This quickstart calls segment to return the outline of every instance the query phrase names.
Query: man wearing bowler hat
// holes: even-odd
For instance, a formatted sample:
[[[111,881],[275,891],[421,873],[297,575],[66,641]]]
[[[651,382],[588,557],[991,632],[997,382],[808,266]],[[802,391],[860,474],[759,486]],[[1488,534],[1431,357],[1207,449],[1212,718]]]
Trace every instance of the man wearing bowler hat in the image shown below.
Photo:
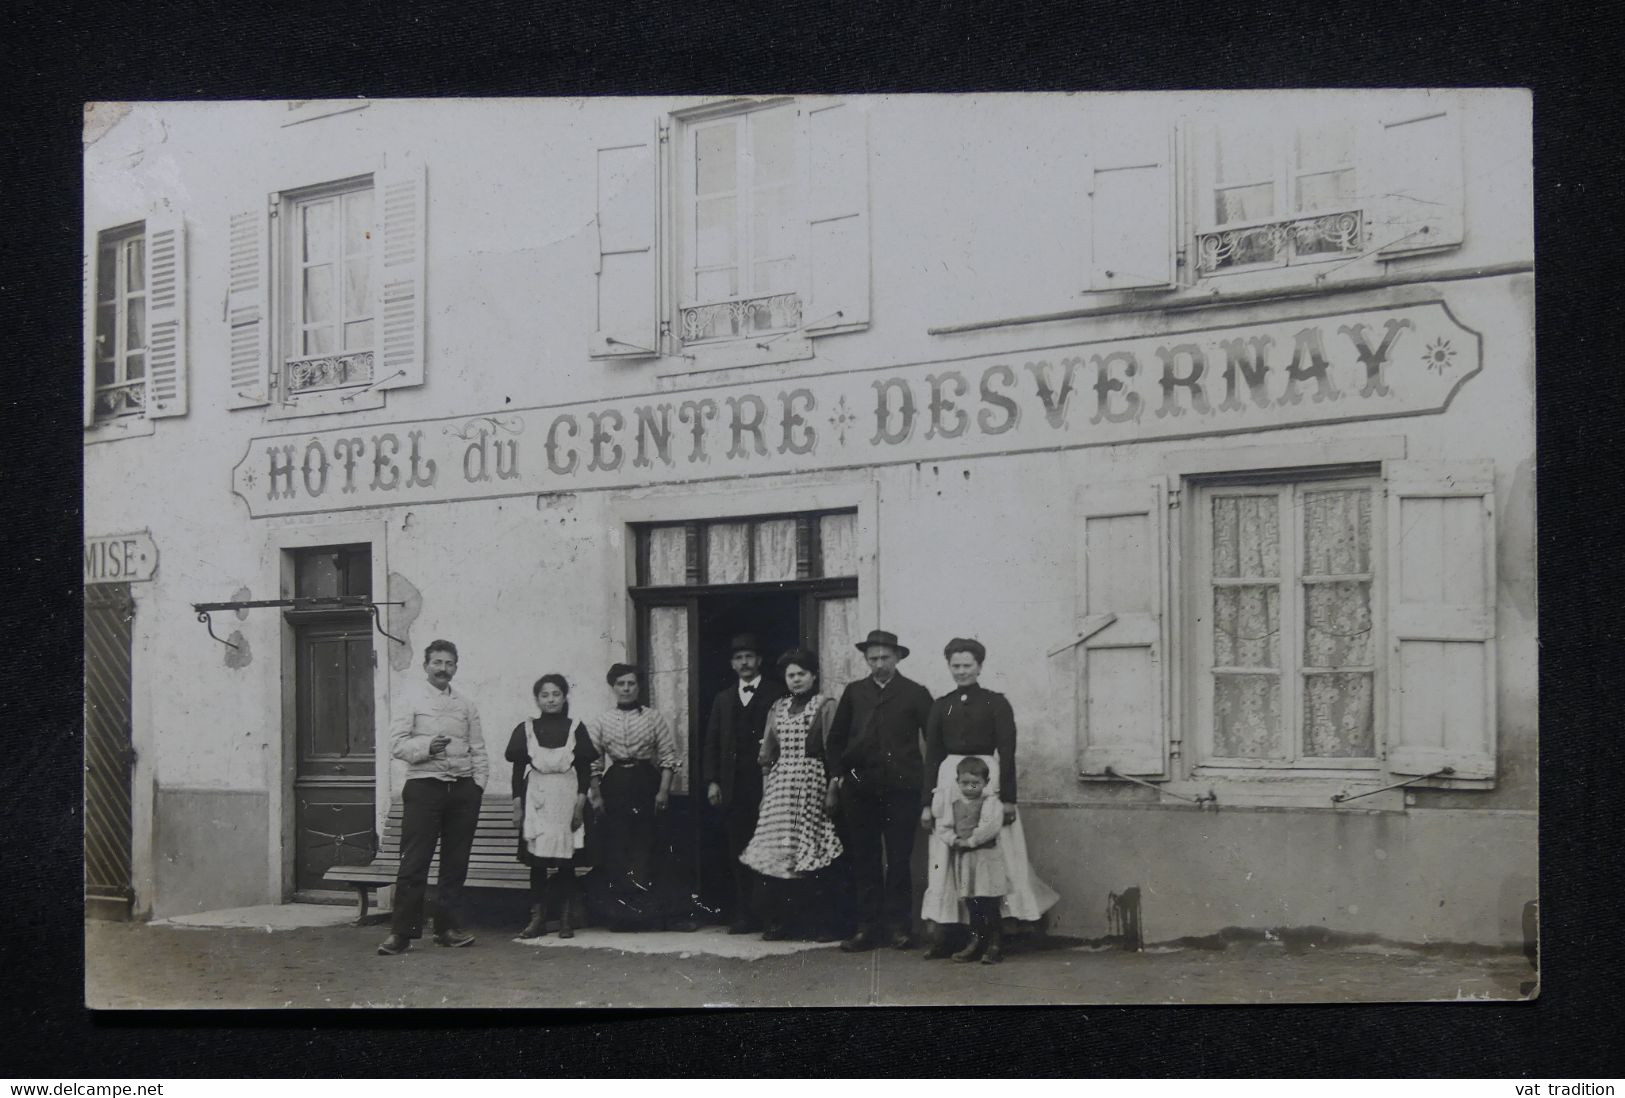
[[[757,636],[747,633],[734,636],[730,642],[731,665],[737,680],[717,694],[711,707],[704,745],[703,766],[709,804],[721,810],[732,877],[735,887],[729,934],[749,934],[761,929],[758,907],[758,874],[738,860],[755,832],[763,790],[763,778],[758,759],[758,751],[771,705],[785,693],[782,686],[761,676],[762,648]]]
[[[925,687],[897,673],[897,662],[910,654],[894,633],[876,629],[855,646],[864,654],[872,675],[849,684],[843,692],[827,737],[825,760],[839,806],[844,840],[851,852],[858,921],[857,932],[840,945],[847,953],[871,950],[884,942],[899,950],[913,947],[911,862],[922,773],[922,739],[932,699]]]

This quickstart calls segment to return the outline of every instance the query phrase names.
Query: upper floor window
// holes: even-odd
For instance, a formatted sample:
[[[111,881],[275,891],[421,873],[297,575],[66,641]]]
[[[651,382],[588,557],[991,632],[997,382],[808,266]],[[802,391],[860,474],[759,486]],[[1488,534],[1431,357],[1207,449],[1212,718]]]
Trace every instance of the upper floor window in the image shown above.
[[[131,433],[135,425],[151,419],[186,413],[184,313],[184,235],[180,217],[155,214],[149,219],[96,233],[86,252],[85,323],[85,427],[106,428],[98,434],[108,438]]]
[[[860,108],[843,102],[770,100],[716,105],[662,120],[597,148],[595,277],[597,316],[588,351],[594,358],[632,358],[680,355],[706,366],[744,365],[811,357],[813,337],[864,328],[869,320],[870,276],[868,221],[867,123]]]
[[[374,195],[371,178],[284,197],[285,206],[281,297],[285,322],[279,388],[289,396],[370,384],[375,380],[374,329],[375,296]]]
[[[1212,117],[1193,118],[1166,130],[1143,126],[1101,127],[1087,180],[1091,244],[1088,290],[1174,289],[1214,276],[1373,256],[1383,259],[1459,246],[1464,239],[1462,165],[1459,107],[1451,95],[1405,94],[1295,110],[1285,105],[1266,110],[1250,102]]]
[[[425,176],[422,165],[408,161],[372,174],[271,194],[265,208],[233,215],[230,238],[230,408],[270,405],[272,416],[319,414],[383,406],[384,391],[423,383]]]
[[[101,234],[97,255],[95,296],[94,383],[95,415],[99,418],[142,413],[146,402],[146,274],[144,225],[136,225]]]
[[[1211,143],[1198,158],[1200,209],[1196,249],[1199,273],[1207,274],[1244,267],[1275,266],[1358,253],[1364,243],[1363,199],[1358,190],[1357,126],[1347,119],[1277,127],[1245,126],[1215,130],[1203,136]]]
[[[683,343],[793,330],[801,320],[799,258],[804,254],[802,172],[798,171],[797,113],[792,105],[786,104],[696,122],[684,128],[681,185],[682,278],[679,301]]]

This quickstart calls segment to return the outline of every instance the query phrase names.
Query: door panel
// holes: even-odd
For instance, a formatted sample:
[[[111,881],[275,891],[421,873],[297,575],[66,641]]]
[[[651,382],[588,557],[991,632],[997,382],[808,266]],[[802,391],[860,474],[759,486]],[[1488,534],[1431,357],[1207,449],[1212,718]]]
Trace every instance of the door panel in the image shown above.
[[[371,620],[364,616],[335,615],[296,626],[296,669],[295,886],[299,891],[328,888],[321,875],[332,865],[366,863],[374,854],[374,754],[373,649]]]

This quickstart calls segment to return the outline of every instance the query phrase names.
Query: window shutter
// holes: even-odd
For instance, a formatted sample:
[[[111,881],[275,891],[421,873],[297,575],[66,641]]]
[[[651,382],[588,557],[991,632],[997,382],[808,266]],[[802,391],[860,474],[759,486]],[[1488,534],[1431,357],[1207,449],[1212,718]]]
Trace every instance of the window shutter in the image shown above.
[[[147,417],[152,419],[185,415],[188,407],[188,394],[185,299],[187,283],[186,276],[184,219],[178,213],[153,213],[146,221],[148,352],[148,386]]]
[[[807,210],[807,298],[803,303],[803,332],[821,334],[867,326],[870,316],[871,275],[868,217],[868,158],[866,113],[852,104],[838,103],[807,108],[803,114],[808,171]]]
[[[1387,467],[1388,585],[1388,768],[1397,775],[1429,775],[1449,766],[1455,772],[1442,786],[1464,779],[1494,779],[1496,741],[1495,562],[1492,465],[1483,461],[1456,463],[1393,462]]]
[[[229,247],[229,274],[227,311],[230,328],[230,353],[227,407],[233,409],[256,407],[269,403],[269,341],[268,214],[264,208],[233,214],[230,220]]]
[[[1462,155],[1459,112],[1447,104],[1438,103],[1385,117],[1380,124],[1374,167],[1379,183],[1373,239],[1383,255],[1396,255],[1460,245],[1464,237]]]
[[[1081,640],[1078,679],[1078,760],[1080,776],[1105,776],[1107,771],[1144,778],[1166,778],[1169,696],[1166,613],[1167,506],[1165,481],[1155,480],[1085,487],[1076,496],[1077,602]]]
[[[659,145],[657,131],[636,139],[599,147],[596,152],[596,328],[589,346],[589,356],[600,359],[658,357],[660,336],[659,245]]]
[[[98,236],[92,233],[86,243],[83,255],[83,347],[82,362],[83,384],[82,405],[83,427],[88,428],[94,426],[95,369],[95,303]]]
[[[1177,286],[1176,245],[1175,131],[1151,128],[1141,132],[1126,127],[1112,133],[1108,150],[1093,157],[1085,175],[1090,201],[1089,217],[1091,244],[1088,290],[1093,292],[1134,289],[1168,289]]]
[[[426,171],[422,162],[404,161],[399,166],[379,169],[374,180],[378,224],[377,305],[378,350],[374,389],[385,390],[422,385],[424,372],[426,214]]]

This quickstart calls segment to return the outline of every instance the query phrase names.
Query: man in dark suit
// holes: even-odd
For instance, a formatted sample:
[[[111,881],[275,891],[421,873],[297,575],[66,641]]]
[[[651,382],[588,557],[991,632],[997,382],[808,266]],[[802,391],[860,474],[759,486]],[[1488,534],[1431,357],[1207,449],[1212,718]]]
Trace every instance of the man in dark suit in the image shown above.
[[[762,929],[758,909],[759,875],[738,860],[754,833],[763,792],[763,779],[757,755],[770,707],[785,693],[782,685],[761,676],[762,655],[760,643],[753,634],[740,634],[731,640],[731,665],[738,681],[718,693],[711,706],[704,746],[704,773],[709,803],[722,811],[730,867],[735,886],[735,896],[729,934],[753,933]]]
[[[896,664],[910,652],[893,633],[875,629],[858,645],[871,669],[870,677],[850,683],[842,694],[828,734],[825,759],[837,795],[842,825],[842,839],[851,852],[858,921],[858,931],[840,945],[845,952],[872,950],[884,940],[897,950],[914,946],[911,863],[922,775],[922,740],[932,700],[928,690],[897,672]]]

